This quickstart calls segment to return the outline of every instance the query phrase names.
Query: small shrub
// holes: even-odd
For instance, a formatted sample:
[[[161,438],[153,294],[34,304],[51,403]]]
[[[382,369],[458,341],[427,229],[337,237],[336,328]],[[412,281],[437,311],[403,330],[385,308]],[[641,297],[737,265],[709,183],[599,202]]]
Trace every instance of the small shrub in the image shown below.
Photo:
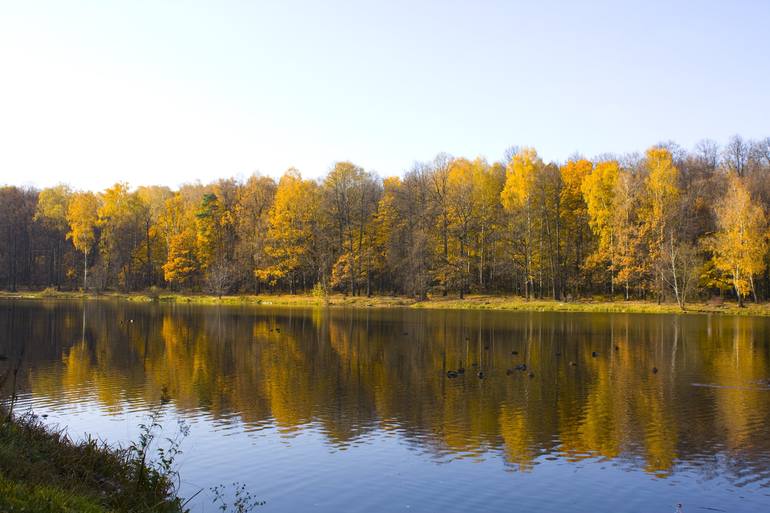
[[[40,292],[40,296],[43,297],[56,297],[60,294],[59,293],[55,288],[51,287],[47,287]]]
[[[227,492],[225,485],[218,485],[210,489],[214,496],[213,502],[217,505],[221,512],[226,512],[231,511],[234,513],[248,513],[257,507],[265,504],[266,502],[255,499],[247,489],[245,484],[235,482],[231,484],[234,491],[233,502],[231,506],[226,499]]]
[[[156,286],[151,286],[145,291],[145,295],[149,298],[154,301],[158,301],[162,292],[160,288]]]
[[[322,299],[327,297],[327,293],[325,289],[321,283],[317,282],[313,287],[312,290],[312,296],[316,298]]]

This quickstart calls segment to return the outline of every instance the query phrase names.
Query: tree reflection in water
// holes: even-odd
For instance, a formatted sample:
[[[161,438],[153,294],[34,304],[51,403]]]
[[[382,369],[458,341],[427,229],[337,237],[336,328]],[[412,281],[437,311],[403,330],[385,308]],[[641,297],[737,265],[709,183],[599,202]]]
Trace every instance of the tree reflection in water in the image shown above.
[[[150,405],[166,386],[179,412],[202,409],[215,418],[243,422],[249,429],[273,424],[286,433],[300,431],[311,425],[321,430],[329,444],[343,448],[376,431],[392,431],[421,450],[453,458],[472,457],[498,450],[511,470],[531,471],[541,456],[576,461],[587,458],[610,459],[664,478],[682,468],[709,474],[716,470],[742,480],[767,480],[766,470],[770,465],[770,437],[765,436],[770,414],[768,320],[730,317],[477,312],[408,310],[280,309],[135,304],[103,301],[85,303],[1,303],[0,312],[0,353],[11,353],[26,344],[26,365],[19,384],[21,392],[59,402],[97,401],[105,413],[120,411],[123,404]],[[505,371],[523,363],[536,374]],[[456,379],[447,379],[447,370],[468,369]],[[485,372],[485,379],[476,378],[476,370]]]

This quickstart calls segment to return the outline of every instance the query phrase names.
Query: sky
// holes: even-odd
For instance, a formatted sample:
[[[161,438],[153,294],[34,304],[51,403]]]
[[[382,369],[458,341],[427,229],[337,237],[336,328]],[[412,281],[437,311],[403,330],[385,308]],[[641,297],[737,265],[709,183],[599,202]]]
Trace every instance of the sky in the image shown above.
[[[747,138],[770,137],[770,2],[764,1],[418,1],[184,1],[180,0],[80,1],[0,0],[0,183],[46,187],[63,181],[77,188],[101,189],[117,182],[170,185],[258,173],[277,177],[292,165],[308,177],[322,177],[336,161],[349,160],[382,176],[400,175],[416,162],[431,160],[440,152],[499,161],[510,146],[534,146],[545,160],[563,161],[577,152],[587,156],[643,150],[656,142],[673,140],[688,149],[705,137],[724,143],[736,132]]]

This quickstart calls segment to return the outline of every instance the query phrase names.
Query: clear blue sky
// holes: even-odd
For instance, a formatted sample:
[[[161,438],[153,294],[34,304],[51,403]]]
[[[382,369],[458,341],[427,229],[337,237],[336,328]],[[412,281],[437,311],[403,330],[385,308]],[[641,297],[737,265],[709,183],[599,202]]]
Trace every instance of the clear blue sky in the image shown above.
[[[724,143],[735,132],[750,138],[770,136],[770,1],[577,2],[405,1],[230,1],[70,1],[0,0],[0,182],[44,186],[64,180],[78,187],[101,188],[117,180],[175,185],[183,182],[262,173],[277,176],[294,165],[306,176],[322,176],[336,160],[351,160],[382,175],[400,174],[416,160],[430,160],[439,152],[498,160],[511,145],[533,145],[546,160],[563,160],[578,150],[585,155],[640,150],[659,141],[672,139],[689,148],[705,136]]]

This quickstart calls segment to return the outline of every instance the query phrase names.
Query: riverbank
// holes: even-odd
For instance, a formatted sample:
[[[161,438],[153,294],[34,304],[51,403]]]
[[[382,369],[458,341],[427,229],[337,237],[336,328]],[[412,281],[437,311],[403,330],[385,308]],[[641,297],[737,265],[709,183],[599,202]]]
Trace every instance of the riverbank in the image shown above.
[[[10,418],[3,410],[0,422],[0,511],[9,513],[22,512],[44,512],[51,513],[68,512],[100,513],[104,512],[177,513],[182,511],[181,501],[175,497],[173,482],[146,464],[140,455],[130,449],[114,448],[94,439],[77,442],[70,439],[64,432],[45,426],[41,419],[29,414]]]
[[[44,291],[0,292],[0,298],[10,298],[36,300],[74,299],[81,300],[123,300],[135,302],[153,302],[201,304],[292,306],[305,307],[329,306],[336,307],[379,308],[404,307],[428,309],[564,312],[682,314],[719,314],[749,316],[770,316],[770,303],[748,303],[742,309],[734,302],[714,303],[694,302],[687,305],[687,309],[684,313],[676,303],[658,303],[653,301],[621,300],[610,301],[605,298],[580,299],[575,301],[535,300],[526,300],[520,297],[492,295],[468,295],[463,300],[455,296],[433,296],[423,302],[414,298],[399,296],[348,296],[337,294],[321,297],[308,294],[294,294],[232,295],[219,297],[205,294],[160,293],[129,293],[107,292],[99,294],[84,294],[80,292],[58,292],[49,290]]]

